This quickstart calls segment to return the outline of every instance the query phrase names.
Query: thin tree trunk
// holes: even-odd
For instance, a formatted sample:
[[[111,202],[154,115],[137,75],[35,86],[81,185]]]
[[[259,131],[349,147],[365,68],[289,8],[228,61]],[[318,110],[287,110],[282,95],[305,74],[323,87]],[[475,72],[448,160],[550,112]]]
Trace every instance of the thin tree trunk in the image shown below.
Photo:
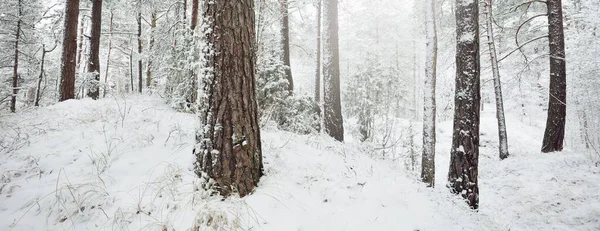
[[[340,83],[339,56],[338,23],[338,0],[324,0],[323,8],[324,12],[323,18],[324,24],[324,58],[323,67],[324,89],[324,122],[326,133],[339,141],[344,141],[344,135],[343,120],[341,110]]]
[[[283,60],[284,64],[288,67],[286,70],[286,78],[289,84],[288,86],[288,90],[292,95],[294,87],[294,82],[292,76],[290,58],[290,46],[289,25],[288,0],[280,0],[280,5],[282,17],[282,24],[281,31],[282,41],[281,41],[283,48]]]
[[[319,118],[322,118],[321,114],[322,110],[321,109],[322,105],[321,96],[321,31],[322,25],[321,21],[322,15],[322,0],[318,0],[317,7],[317,38],[316,45],[317,43],[316,50],[316,60],[315,83],[315,98],[317,114],[319,115]]]
[[[46,52],[47,53],[51,52],[56,48],[57,44],[56,42],[54,48],[47,50],[46,51],[44,43],[42,46],[42,54],[40,66],[40,73],[38,79],[37,88],[36,93],[34,106],[39,106],[39,102],[41,99],[41,84],[43,80],[43,76],[45,75],[44,67],[45,61]]]
[[[457,30],[456,67],[455,108],[453,134],[450,165],[448,176],[448,186],[454,194],[459,194],[465,198],[472,209],[477,209],[479,205],[478,170],[479,144],[480,106],[480,81],[479,36],[479,16],[478,1],[457,1],[455,13]]]
[[[485,9],[486,23],[487,37],[493,76],[495,93],[496,103],[496,114],[498,126],[499,144],[499,155],[500,159],[504,159],[509,156],[507,138],[507,132],[504,111],[502,91],[499,68],[493,30],[492,0],[485,0]]]
[[[203,90],[206,94],[201,100],[202,105],[200,113],[201,125],[197,138],[198,148],[194,152],[196,156],[196,173],[201,177],[210,177],[214,183],[211,187],[217,189],[221,195],[227,196],[233,193],[238,193],[242,197],[251,193],[257,185],[263,172],[260,131],[258,124],[258,113],[255,92],[255,39],[254,0],[238,0],[234,1],[204,1],[204,13],[206,28],[203,33],[207,47],[212,47],[213,51],[204,53],[206,71],[203,75]]]
[[[87,69],[88,73],[93,74],[94,77],[92,81],[91,87],[88,92],[88,96],[95,100],[99,98],[100,66],[99,49],[100,45],[101,33],[102,0],[93,0],[91,26],[90,51],[90,57],[88,61]]]
[[[79,35],[77,53],[77,70],[81,64],[83,50],[84,38],[84,31],[85,25],[84,27],[85,19],[86,18],[82,17],[79,24]]]
[[[138,50],[138,93],[142,93],[143,82],[142,69],[142,24],[141,9],[140,9],[137,16],[137,20],[138,32],[137,36]]]
[[[129,61],[130,67],[130,81],[131,91],[133,94],[134,90],[134,82],[133,65],[133,49],[134,48],[130,47]]]
[[[107,57],[106,64],[105,72],[105,76],[104,80],[105,86],[103,93],[103,97],[107,97],[106,96],[108,85],[107,81],[108,77],[109,67],[110,63],[110,59],[112,48],[112,41],[113,23],[113,19],[114,15],[112,10],[110,13],[109,32]]]
[[[562,151],[565,131],[566,113],[566,71],[565,48],[563,24],[562,7],[561,0],[547,0],[549,31],[550,65],[550,85],[549,94],[548,113],[546,127],[541,151],[545,153],[558,151]]]
[[[198,22],[199,0],[192,0],[191,25],[191,30],[194,31],[196,27]]]
[[[21,28],[22,18],[21,20],[22,14],[22,0],[18,0],[18,16],[17,25],[15,33],[15,43],[13,72],[12,85],[12,92],[10,109],[12,113],[16,112],[16,101],[18,93],[18,78],[19,56],[19,45],[21,34]]]
[[[149,88],[152,84],[153,77],[152,76],[152,72],[154,55],[153,52],[155,40],[155,32],[157,20],[157,15],[155,10],[151,15],[151,25],[150,38],[148,51],[149,55],[147,63],[146,78],[146,87]]]
[[[65,10],[64,33],[63,44],[62,65],[61,69],[60,96],[59,102],[60,101],[71,99],[75,98],[75,83],[77,44],[77,32],[79,9],[79,0],[67,0]]]
[[[426,30],[427,36],[426,49],[427,51],[426,56],[424,90],[424,98],[423,131],[423,147],[422,162],[421,179],[430,187],[435,187],[435,157],[436,135],[436,99],[435,95],[436,89],[437,41],[437,35],[435,13],[435,2],[432,0],[426,0]]]
[[[190,98],[188,101],[192,104],[196,103],[197,99],[198,85],[198,74],[196,69],[192,69],[191,71],[191,75],[190,77],[192,78],[191,85],[192,88],[190,92],[191,92]],[[198,21],[199,1],[197,0],[193,0],[192,5],[192,19],[190,28],[193,36],[194,33],[195,35],[195,29],[197,25]]]

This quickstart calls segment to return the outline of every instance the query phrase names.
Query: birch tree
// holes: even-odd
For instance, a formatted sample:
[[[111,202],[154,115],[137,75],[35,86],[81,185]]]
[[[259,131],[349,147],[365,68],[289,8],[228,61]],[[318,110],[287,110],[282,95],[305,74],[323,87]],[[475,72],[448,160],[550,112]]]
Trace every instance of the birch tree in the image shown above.
[[[434,187],[435,183],[435,167],[436,119],[436,99],[435,95],[436,89],[436,76],[437,54],[437,37],[435,9],[435,0],[426,0],[426,60],[425,67],[424,90],[423,138],[422,168],[421,173],[421,179],[430,187]]]
[[[448,186],[453,193],[461,195],[467,202],[472,209],[477,209],[479,205],[478,170],[479,144],[480,102],[480,70],[479,47],[479,12],[478,1],[472,0],[460,0],[456,2],[456,12],[455,10],[457,43],[456,50],[456,77],[454,118],[451,157],[448,178]]]
[[[493,23],[492,8],[493,0],[485,0],[484,4],[485,10],[484,9],[486,23],[487,41],[489,50],[490,60],[492,68],[493,79],[495,96],[496,102],[496,114],[498,126],[499,144],[499,155],[500,159],[504,159],[509,156],[508,147],[506,125],[504,113],[504,109],[502,91],[499,68],[495,42],[494,41]]]

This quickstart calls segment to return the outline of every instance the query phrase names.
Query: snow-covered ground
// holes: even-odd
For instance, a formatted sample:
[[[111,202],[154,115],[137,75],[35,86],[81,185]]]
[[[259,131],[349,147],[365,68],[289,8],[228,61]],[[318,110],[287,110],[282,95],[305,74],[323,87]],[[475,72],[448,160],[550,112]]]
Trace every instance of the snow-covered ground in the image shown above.
[[[526,124],[509,115],[507,119],[511,157],[503,161],[498,160],[495,143],[497,138],[494,112],[482,112],[480,171],[480,210],[474,213],[458,198],[450,194],[445,187],[451,137],[451,121],[438,124],[436,189],[427,188],[417,180],[417,174],[406,169],[400,160],[380,159],[371,146],[352,142],[341,144],[321,135],[299,135],[267,127],[262,130],[265,174],[254,194],[245,198],[222,199],[197,190],[198,182],[192,170],[192,147],[196,120],[193,115],[175,112],[156,97],[127,96],[98,100],[74,100],[11,115],[0,115],[0,230],[191,230],[195,227],[200,230],[505,230],[600,230],[600,168],[585,155],[572,151],[549,154],[539,153],[542,128]]]

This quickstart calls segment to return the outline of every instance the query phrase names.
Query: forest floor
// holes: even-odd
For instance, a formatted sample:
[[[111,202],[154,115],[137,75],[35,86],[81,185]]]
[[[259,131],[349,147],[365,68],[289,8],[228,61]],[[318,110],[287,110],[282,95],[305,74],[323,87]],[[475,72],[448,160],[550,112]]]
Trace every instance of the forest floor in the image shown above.
[[[432,189],[419,182],[417,173],[408,169],[397,160],[378,158],[371,146],[353,142],[339,143],[323,135],[299,135],[278,130],[268,126],[262,130],[265,173],[256,191],[249,197],[224,199],[196,189],[199,183],[192,171],[195,116],[173,111],[159,98],[135,96],[109,98],[95,101],[89,99],[69,101],[50,106],[17,113],[0,115],[0,230],[189,230],[196,227],[202,230],[505,230],[600,230],[600,166],[587,155],[568,150],[561,153],[541,154],[539,148],[542,129],[539,124],[523,123],[511,115],[507,117],[511,155],[508,160],[498,161],[496,122],[493,110],[483,112],[479,173],[480,191],[480,209],[475,213],[445,188],[452,128],[451,122],[439,123],[436,163],[436,187]]]

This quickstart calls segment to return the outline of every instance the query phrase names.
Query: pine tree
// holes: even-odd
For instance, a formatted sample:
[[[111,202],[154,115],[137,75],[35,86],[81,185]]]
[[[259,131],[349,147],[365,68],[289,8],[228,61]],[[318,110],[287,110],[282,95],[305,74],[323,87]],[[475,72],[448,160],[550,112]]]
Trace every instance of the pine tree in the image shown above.
[[[289,23],[289,15],[288,8],[289,10],[288,0],[280,0],[280,5],[282,17],[281,35],[282,41],[281,41],[283,49],[283,56],[282,56],[284,64],[288,67],[286,70],[286,78],[288,81],[288,89],[291,94],[294,88],[294,83],[291,70],[290,55],[290,46]]]
[[[324,118],[325,132],[340,142],[344,140],[344,135],[343,120],[341,110],[340,83],[339,56],[338,25],[338,0],[324,0],[323,9],[324,14],[323,23],[324,29],[323,33],[324,45],[323,75],[324,81]]]
[[[545,153],[558,151],[562,151],[565,133],[566,111],[566,71],[565,48],[562,9],[562,4],[561,0],[547,0],[548,20],[548,33],[550,53],[550,85],[549,94],[548,113],[545,132],[541,151]]]
[[[205,19],[203,29],[205,45],[204,61],[200,117],[201,126],[197,133],[197,145],[194,152],[196,156],[196,172],[200,177],[212,179],[207,186],[215,188],[222,195],[227,196],[233,193],[239,193],[240,197],[250,194],[257,185],[263,172],[260,132],[258,125],[256,96],[255,95],[255,41],[254,0],[233,0],[229,1],[205,1],[203,10]]]
[[[94,99],[98,99],[99,95],[100,67],[99,49],[100,45],[101,32],[101,28],[102,4],[102,0],[92,0],[93,5],[92,8],[91,29],[90,46],[90,57],[88,61],[87,70],[93,77],[91,87],[88,92],[88,96]]]
[[[479,205],[478,172],[479,142],[480,104],[480,70],[479,47],[479,16],[478,1],[470,0],[472,1],[457,1],[455,6],[457,46],[456,47],[456,77],[454,123],[450,165],[448,176],[448,186],[453,193],[458,194],[465,198],[472,209],[477,209]]]
[[[60,101],[71,99],[75,98],[75,82],[77,46],[77,31],[79,11],[79,0],[66,0],[64,30],[61,74],[60,89]]]

